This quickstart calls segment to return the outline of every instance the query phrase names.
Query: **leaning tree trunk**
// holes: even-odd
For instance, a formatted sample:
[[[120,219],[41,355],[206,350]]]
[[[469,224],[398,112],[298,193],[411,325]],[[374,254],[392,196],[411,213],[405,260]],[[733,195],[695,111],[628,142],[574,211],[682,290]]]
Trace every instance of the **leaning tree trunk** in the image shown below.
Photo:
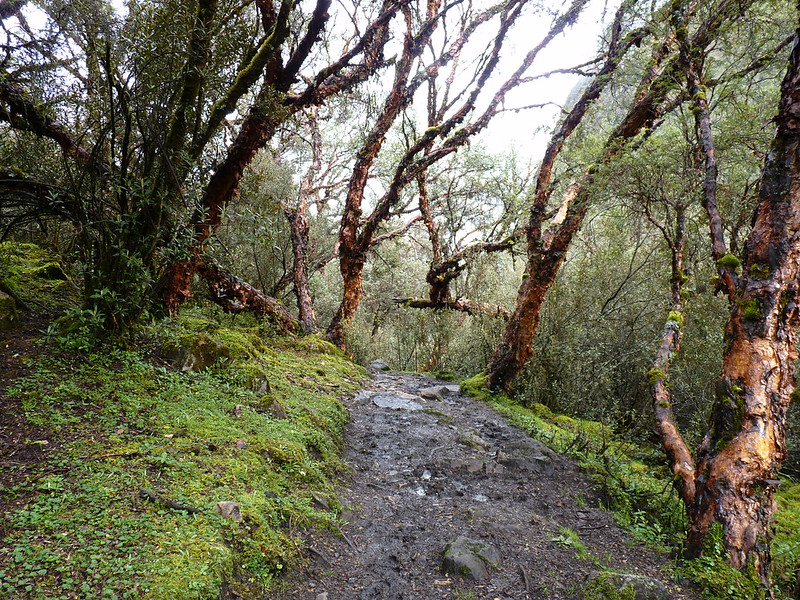
[[[566,141],[582,121],[589,109],[602,94],[616,69],[631,47],[639,45],[648,32],[641,27],[622,37],[622,23],[631,4],[624,1],[616,13],[611,38],[603,66],[553,134],[539,169],[527,230],[527,249],[528,259],[523,280],[518,291],[515,309],[507,323],[503,336],[486,368],[487,384],[490,389],[508,389],[511,383],[533,354],[532,343],[540,318],[540,312],[547,293],[553,284],[573,237],[579,229],[588,209],[588,186],[592,180],[595,167],[590,167],[579,180],[568,187],[563,196],[560,209],[547,228],[543,226],[548,214],[547,206],[553,191],[552,176],[554,168]],[[662,86],[653,94],[653,78],[646,74],[640,85],[641,91],[617,130],[613,132],[604,146],[603,161],[607,160],[622,148],[624,142],[637,135],[644,125],[652,123],[656,117],[658,105],[665,98],[667,86]],[[657,67],[667,51],[657,51],[652,60]]]

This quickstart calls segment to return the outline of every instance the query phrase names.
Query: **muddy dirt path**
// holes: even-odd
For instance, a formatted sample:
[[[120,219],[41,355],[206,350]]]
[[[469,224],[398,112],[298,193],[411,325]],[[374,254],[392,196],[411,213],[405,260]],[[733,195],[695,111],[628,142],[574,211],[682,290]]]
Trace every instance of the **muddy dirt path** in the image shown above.
[[[381,372],[347,405],[352,419],[346,430],[347,448],[345,458],[352,470],[338,496],[344,506],[342,534],[307,533],[305,544],[310,561],[295,572],[271,600],[427,600],[464,598],[513,600],[583,598],[583,589],[600,568],[652,577],[663,581],[662,598],[695,598],[672,583],[661,568],[669,560],[631,542],[614,524],[610,515],[598,508],[590,485],[571,462],[507,423],[488,406],[459,393],[457,386],[426,389],[449,384],[416,375]],[[460,536],[491,545],[500,553],[499,566],[489,567],[487,579],[445,575],[442,569],[444,547]],[[578,535],[583,551],[570,535],[570,531]]]

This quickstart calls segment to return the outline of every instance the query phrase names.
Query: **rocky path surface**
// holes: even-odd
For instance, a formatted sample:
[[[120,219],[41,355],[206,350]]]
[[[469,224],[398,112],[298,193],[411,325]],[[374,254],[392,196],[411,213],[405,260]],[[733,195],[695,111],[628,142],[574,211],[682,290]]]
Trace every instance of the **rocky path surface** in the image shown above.
[[[482,599],[582,599],[586,586],[601,569],[638,575],[629,580],[642,590],[636,598],[695,598],[693,594],[674,585],[662,570],[668,559],[631,542],[614,524],[610,514],[599,509],[590,485],[571,462],[507,423],[493,409],[458,392],[458,387],[416,375],[381,372],[347,405],[352,417],[346,431],[347,447],[345,458],[352,470],[338,494],[344,508],[342,534],[308,533],[304,543],[310,562],[294,572],[271,600],[427,600],[469,598]],[[464,562],[449,563],[453,574],[443,571],[444,548],[459,538],[467,538]]]

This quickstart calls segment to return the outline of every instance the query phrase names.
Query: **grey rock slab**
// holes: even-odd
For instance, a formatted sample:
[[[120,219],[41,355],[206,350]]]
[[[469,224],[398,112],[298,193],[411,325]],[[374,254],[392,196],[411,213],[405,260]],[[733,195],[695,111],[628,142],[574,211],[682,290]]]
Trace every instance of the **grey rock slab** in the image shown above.
[[[673,596],[665,584],[658,580],[650,577],[638,575],[621,573],[600,573],[593,578],[589,585],[598,600],[606,598],[612,600],[619,597],[619,593],[633,588],[634,600],[670,600]]]
[[[464,536],[460,536],[445,546],[442,567],[445,573],[461,575],[474,580],[483,580],[489,577],[489,567],[499,565],[501,560],[500,552],[493,546],[485,542]]]
[[[372,362],[369,366],[370,370],[379,371],[386,371],[390,370],[389,365],[384,361],[379,359]]]
[[[458,392],[457,388],[455,392],[448,388],[454,387],[458,388],[458,386],[449,386],[439,385],[441,386],[436,386],[420,389],[418,393],[421,397],[428,399],[438,400],[440,401],[453,394]]]
[[[423,409],[422,405],[415,401],[416,396],[399,392],[395,393],[384,393],[378,394],[372,397],[372,402],[378,407],[399,410],[418,411]]]
[[[522,444],[520,445],[510,445],[502,448],[497,455],[497,461],[504,466],[513,470],[524,470],[538,473],[551,474],[555,471],[554,456],[552,452],[547,449],[533,445]]]

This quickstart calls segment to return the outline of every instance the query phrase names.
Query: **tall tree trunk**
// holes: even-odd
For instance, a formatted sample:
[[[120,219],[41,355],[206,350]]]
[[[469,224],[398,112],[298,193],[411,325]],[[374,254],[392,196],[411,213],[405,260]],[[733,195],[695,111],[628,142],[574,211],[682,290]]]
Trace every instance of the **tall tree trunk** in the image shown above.
[[[338,308],[332,319],[327,331],[327,339],[338,346],[344,349],[346,332],[355,315],[361,299],[363,288],[363,271],[366,260],[365,253],[353,252],[340,247],[340,270],[343,281],[343,287],[342,298]]]
[[[293,277],[294,291],[297,299],[298,313],[298,319],[304,331],[311,333],[317,331],[317,321],[309,286],[307,267],[307,263],[309,236],[309,228],[307,214],[307,202],[303,202],[295,208],[287,210],[287,215],[290,225],[290,234],[294,259],[293,268]]]
[[[293,256],[292,278],[298,307],[298,319],[304,331],[311,333],[317,331],[317,320],[309,287],[308,272],[308,251],[310,243],[309,236],[308,209],[310,196],[319,188],[314,188],[314,181],[321,169],[322,163],[322,142],[321,135],[317,121],[317,110],[314,106],[310,112],[310,124],[312,131],[312,142],[311,147],[312,161],[300,185],[300,189],[295,203],[292,207],[287,203],[283,203],[283,208],[289,224]]]
[[[674,425],[663,371],[655,374],[656,419],[691,522],[686,543],[686,555],[699,556],[711,524],[720,521],[724,530],[724,543],[733,567],[744,568],[752,565],[767,585],[775,507],[774,496],[777,472],[786,455],[786,414],[795,385],[794,361],[798,358],[796,347],[800,313],[798,293],[800,273],[800,50],[798,29],[786,76],[782,84],[776,134],[762,174],[759,201],[752,230],[745,245],[741,277],[734,276],[732,258],[720,266],[732,271],[721,287],[731,299],[731,312],[725,331],[726,346],[709,427],[694,460]],[[704,185],[704,205],[709,212],[715,257],[726,248],[715,223],[715,155],[704,97],[694,96],[700,140],[704,150],[707,173]],[[690,88],[698,83],[691,62],[684,63]]]
[[[738,300],[733,304],[725,334],[728,342],[709,429],[698,454],[698,473],[703,485],[696,505],[709,505],[725,529],[725,545],[734,566],[743,567],[751,560],[759,573],[766,577],[775,504],[773,498],[776,473],[786,455],[785,431],[787,410],[795,384],[794,362],[798,357],[796,347],[800,313],[798,293],[800,270],[800,63],[799,28],[782,88],[776,134],[763,172],[755,223],[745,245],[743,272],[738,288]]]

